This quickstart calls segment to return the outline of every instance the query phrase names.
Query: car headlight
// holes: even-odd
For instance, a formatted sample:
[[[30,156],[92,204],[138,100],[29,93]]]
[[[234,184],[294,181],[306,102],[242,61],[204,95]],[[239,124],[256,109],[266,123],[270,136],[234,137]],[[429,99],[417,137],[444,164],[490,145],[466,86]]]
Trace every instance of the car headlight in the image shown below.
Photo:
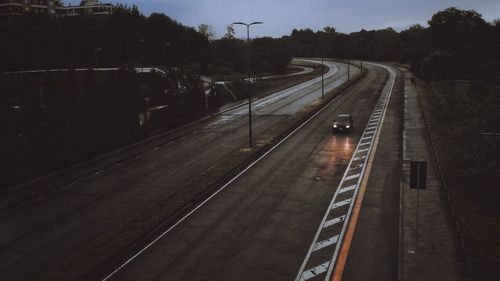
[[[335,128],[337,128],[337,125],[335,124],[332,126]]]
[[[350,128],[350,125],[346,125],[346,128]]]

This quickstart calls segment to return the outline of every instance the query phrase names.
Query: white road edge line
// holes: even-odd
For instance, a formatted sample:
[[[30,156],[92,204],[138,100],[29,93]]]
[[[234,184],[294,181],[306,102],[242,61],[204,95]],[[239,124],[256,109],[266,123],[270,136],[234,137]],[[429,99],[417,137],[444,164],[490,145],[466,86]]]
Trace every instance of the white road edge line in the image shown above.
[[[333,197],[328,208],[327,208],[322,220],[313,240],[295,279],[297,281],[305,280],[302,278],[306,266],[309,261],[314,246],[317,241],[325,223],[340,192],[340,187],[344,183],[343,179],[347,176],[349,169],[346,169],[338,188]],[[368,133],[368,126],[366,127],[362,137],[368,134],[372,135],[375,134],[373,141],[375,142],[378,138],[380,132],[385,118],[386,107],[384,102],[381,110],[383,113],[380,119],[380,130],[374,130]],[[329,280],[336,261],[339,250],[339,247],[336,247],[335,251],[330,263],[326,278],[323,280]],[[348,165],[349,168],[354,161],[362,159],[369,160],[367,158],[371,152],[372,146],[369,149],[368,154],[356,157],[353,157],[359,153],[359,143]],[[348,221],[346,221],[343,226],[340,235],[338,246],[342,243],[343,239],[348,223]],[[354,204],[350,204],[348,211],[346,215],[346,220],[348,220],[350,217]],[[358,179],[352,199],[355,201],[357,194],[359,181],[362,177]],[[395,78],[394,78],[390,87],[389,94],[389,97],[392,92],[395,82]],[[372,64],[385,68],[390,74],[392,70],[385,66],[378,64]],[[372,114],[378,110],[380,106],[378,102]],[[363,166],[361,173],[364,177],[364,173],[366,166]],[[388,99],[384,99],[384,101]]]
[[[377,147],[380,134],[381,133],[390,98],[392,94],[395,83],[396,78],[396,74],[394,70],[384,65],[372,63],[376,65],[385,69],[389,72],[389,80],[392,73],[393,75],[390,88],[388,93],[384,99],[384,105],[382,117],[381,116],[379,127],[376,131],[376,134],[374,140],[373,139],[375,146],[370,146],[370,150],[367,154],[369,158],[372,151]],[[355,204],[354,203],[350,205],[348,212],[346,216],[346,220],[341,231],[338,244],[342,243],[346,231],[353,208]],[[340,251],[340,247],[336,247],[333,258],[332,257],[328,271],[324,280],[328,280],[329,281],[335,265],[339,251]],[[356,188],[352,197],[354,202],[357,198],[358,188]],[[362,170],[361,174],[364,176],[366,165]],[[367,164],[369,159],[367,159]]]
[[[284,138],[248,166],[216,191],[192,210],[179,220],[173,225],[161,234],[155,239],[139,251],[117,268],[104,278],[103,277],[102,281],[107,281],[117,273],[156,243],[180,224],[219,193],[249,170],[251,168],[274,150],[298,131],[312,120],[318,115],[322,112],[338,99],[344,95],[345,91],[343,91],[336,97],[324,106],[308,119]]]

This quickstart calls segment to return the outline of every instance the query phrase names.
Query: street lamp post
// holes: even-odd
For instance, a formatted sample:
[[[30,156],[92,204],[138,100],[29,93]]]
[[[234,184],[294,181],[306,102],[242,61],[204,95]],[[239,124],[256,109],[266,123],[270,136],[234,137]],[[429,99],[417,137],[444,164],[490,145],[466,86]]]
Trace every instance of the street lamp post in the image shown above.
[[[322,55],[321,59],[321,63],[322,67],[321,69],[322,73],[321,86],[322,99],[324,99],[324,59]]]
[[[94,52],[96,64],[96,69],[98,72],[99,68],[98,57],[98,53],[102,51],[104,49],[100,48],[96,48]]]
[[[251,148],[253,147],[252,134],[252,126],[251,105],[251,99],[252,97],[251,92],[250,69],[249,71],[250,65],[250,54],[248,54],[247,63],[247,77],[249,85],[248,103],[248,107],[249,113],[248,111],[249,119],[249,147]],[[264,23],[262,22],[254,22],[247,24],[248,23],[238,22],[234,22],[233,24],[239,25],[243,25],[247,27],[247,44],[248,52],[250,52],[249,29],[251,25],[262,24]]]
[[[350,59],[349,56],[347,61],[348,67],[348,74],[347,72],[348,76],[348,84],[350,81]]]

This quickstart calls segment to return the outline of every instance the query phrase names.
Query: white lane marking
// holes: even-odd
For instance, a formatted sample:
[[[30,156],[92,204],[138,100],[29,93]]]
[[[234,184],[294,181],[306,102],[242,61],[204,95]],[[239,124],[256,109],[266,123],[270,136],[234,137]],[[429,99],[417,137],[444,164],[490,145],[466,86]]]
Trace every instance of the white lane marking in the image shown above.
[[[362,168],[364,165],[365,164],[361,163],[357,165],[353,165],[353,166],[348,169],[350,170],[354,170]]]
[[[98,171],[93,174],[98,175],[104,172],[104,170],[100,170]]]
[[[108,280],[143,253],[148,249],[155,244],[167,234],[169,233],[209,201],[244,174],[288,139],[317,116],[321,113],[338,99],[344,96],[344,92],[341,93],[310,117],[303,123],[285,137],[261,156],[249,165],[243,170],[221,187],[217,190],[210,196],[199,204],[195,208],[185,215],[169,228],[162,233],[156,238],[151,242],[127,260],[103,279],[102,281]],[[326,219],[326,216],[322,222],[323,224]]]
[[[332,209],[334,209],[342,207],[346,205],[348,205],[352,202],[352,198],[351,198],[344,200],[333,204]]]
[[[80,180],[75,180],[71,182],[66,185],[67,186],[71,186],[80,182]]]
[[[155,151],[159,149],[161,147],[158,146],[153,149]]]
[[[302,281],[304,281],[312,278],[318,275],[325,273],[327,271],[330,262],[329,261],[324,263],[309,270],[303,272],[299,280]]]
[[[349,169],[346,169],[343,177],[334,195],[319,227],[314,237],[310,247],[295,279],[296,281],[301,280],[305,269],[310,260],[315,243],[316,244],[325,224],[326,219],[333,211],[333,207],[341,189],[340,187],[344,184],[344,179],[347,175]],[[367,153],[366,155],[360,155],[354,158],[354,156],[358,155],[359,143],[348,166],[349,168],[356,160],[363,159],[365,164],[368,159],[374,156],[371,154],[372,150],[376,151],[378,141],[387,109],[385,103],[379,106],[380,102],[377,105],[377,110],[380,106],[383,111],[380,121],[376,129],[370,129],[366,128],[362,136],[366,137],[368,135],[374,135],[373,145],[366,149]],[[333,256],[330,263],[327,274],[324,279],[325,281],[330,280],[331,274],[336,262],[340,247],[348,225],[348,221],[353,209],[354,204],[350,204],[346,214],[345,223],[343,221],[338,242],[336,245]],[[389,68],[384,66],[380,66],[387,69],[392,79],[389,79],[384,88],[382,95],[379,99],[384,102],[388,100],[384,95],[390,97],[395,83],[395,72]],[[351,199],[349,199],[354,201],[357,196],[360,181],[358,180]],[[365,171],[367,169],[366,164],[362,167],[360,179],[364,177]],[[368,132],[369,129],[372,132]]]
[[[362,155],[364,156],[356,157],[352,160],[354,161],[358,161],[366,158],[366,155]]]
[[[381,121],[374,140],[374,145],[370,147],[370,151],[367,153],[371,157],[375,155],[371,155],[372,149],[376,151],[378,144],[384,121],[388,106],[387,107],[388,103],[384,105],[383,114],[381,118]],[[383,99],[387,102],[390,98],[395,84],[396,74],[392,69],[386,66],[378,64],[373,64],[385,68],[389,73],[390,77],[392,77],[391,85],[388,88],[388,92],[386,95],[389,97]],[[330,280],[340,249],[340,247],[336,247],[328,271],[324,280]],[[347,229],[348,223],[344,223],[341,231],[339,239],[340,243],[336,244],[339,245],[342,243],[345,233]],[[351,204],[348,211],[346,217],[348,221],[350,218],[354,204]],[[353,198],[356,198],[358,193],[358,187],[354,192]],[[366,165],[362,170],[361,174],[364,176]],[[387,83],[384,89],[389,85]]]
[[[352,185],[347,187],[346,187],[339,190],[339,194],[340,194],[350,191],[354,190],[357,186],[358,185]]]
[[[343,215],[339,217],[325,222],[324,226],[322,227],[325,228],[326,228],[337,224],[344,221],[345,219],[345,215]]]
[[[338,235],[336,235],[327,239],[316,243],[313,249],[313,251],[317,251],[326,247],[336,244],[338,240]]]
[[[358,154],[368,151],[368,148],[364,148],[366,149],[362,149],[358,150],[356,154]]]
[[[358,178],[360,177],[360,176],[359,172],[358,174],[356,174],[349,176],[344,179],[346,181]]]

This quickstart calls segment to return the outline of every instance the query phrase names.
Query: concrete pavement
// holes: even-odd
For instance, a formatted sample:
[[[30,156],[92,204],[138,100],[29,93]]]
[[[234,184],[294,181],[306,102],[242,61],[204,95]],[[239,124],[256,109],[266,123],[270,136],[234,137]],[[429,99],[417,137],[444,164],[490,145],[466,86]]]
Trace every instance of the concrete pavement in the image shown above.
[[[418,79],[405,69],[404,73],[405,81],[405,90],[403,150],[403,169],[401,185],[400,238],[399,261],[400,259],[399,281],[429,280],[447,280],[451,281],[466,280],[464,257],[443,188],[441,183],[435,172],[434,161],[431,154],[426,134],[426,130],[419,99],[419,92],[424,90],[418,86]],[[418,229],[416,228],[417,220],[417,190],[409,188],[410,161],[426,161],[428,166],[427,171],[427,189],[419,191]]]

